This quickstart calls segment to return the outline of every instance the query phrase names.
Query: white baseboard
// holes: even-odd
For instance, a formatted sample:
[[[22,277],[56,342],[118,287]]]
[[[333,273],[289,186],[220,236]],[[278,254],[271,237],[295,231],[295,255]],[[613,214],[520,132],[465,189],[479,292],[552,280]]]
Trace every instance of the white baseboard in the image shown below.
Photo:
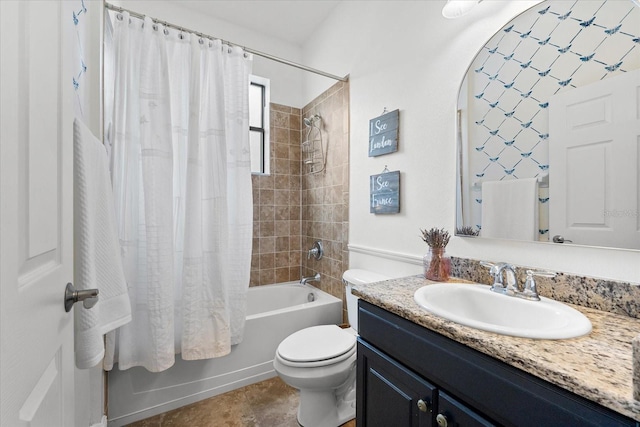
[[[92,424],[90,427],[107,427],[107,419],[106,415],[103,415],[99,423]]]

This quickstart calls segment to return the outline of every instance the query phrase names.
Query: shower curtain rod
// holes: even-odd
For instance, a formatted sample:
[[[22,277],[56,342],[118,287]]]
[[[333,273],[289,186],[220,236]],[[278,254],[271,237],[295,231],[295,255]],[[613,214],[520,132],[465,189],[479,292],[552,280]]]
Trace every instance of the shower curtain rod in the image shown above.
[[[344,82],[348,81],[348,76],[341,77],[297,63],[263,52],[239,45],[235,43],[202,33],[184,28],[171,23],[150,17],[153,22],[183,32],[191,33],[203,38],[219,40],[226,44],[242,47],[246,52],[274,61],[329,78]],[[132,16],[140,19],[144,19],[145,15],[105,2],[104,1],[105,8],[119,12],[127,12]]]

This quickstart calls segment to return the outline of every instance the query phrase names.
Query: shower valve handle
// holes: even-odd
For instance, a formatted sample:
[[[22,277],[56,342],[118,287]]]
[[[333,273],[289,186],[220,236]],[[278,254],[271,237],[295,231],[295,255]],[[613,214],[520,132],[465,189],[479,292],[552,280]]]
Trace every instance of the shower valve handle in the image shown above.
[[[316,240],[313,245],[313,247],[309,250],[307,255],[307,259],[309,259],[313,256],[316,260],[320,260],[322,258],[324,253],[322,243],[320,240]]]

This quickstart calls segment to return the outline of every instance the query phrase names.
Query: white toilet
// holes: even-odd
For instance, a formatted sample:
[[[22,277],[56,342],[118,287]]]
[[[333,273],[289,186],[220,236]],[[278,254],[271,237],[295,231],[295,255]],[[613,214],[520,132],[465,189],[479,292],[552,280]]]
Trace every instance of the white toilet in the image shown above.
[[[350,328],[343,329],[335,325],[325,325],[309,327],[296,332],[284,339],[277,348],[274,363],[275,370],[285,383],[300,390],[300,402],[298,410],[298,421],[302,427],[337,427],[355,417],[356,346],[357,324],[357,297],[351,294],[352,285],[371,283],[388,279],[388,277],[365,270],[351,269],[343,273],[343,282],[346,287],[347,310]]]

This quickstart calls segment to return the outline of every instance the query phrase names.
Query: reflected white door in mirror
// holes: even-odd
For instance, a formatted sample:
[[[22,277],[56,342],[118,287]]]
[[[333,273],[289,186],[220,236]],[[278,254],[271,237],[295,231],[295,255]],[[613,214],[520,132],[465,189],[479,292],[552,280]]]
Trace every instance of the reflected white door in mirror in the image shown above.
[[[640,249],[639,205],[640,183],[638,176],[638,167],[640,136],[640,69],[553,96],[550,101],[549,131],[553,138],[549,148],[550,164],[567,166],[550,170],[550,180],[553,184],[549,189],[549,232],[551,236],[560,235],[577,243],[587,242],[592,245]]]

